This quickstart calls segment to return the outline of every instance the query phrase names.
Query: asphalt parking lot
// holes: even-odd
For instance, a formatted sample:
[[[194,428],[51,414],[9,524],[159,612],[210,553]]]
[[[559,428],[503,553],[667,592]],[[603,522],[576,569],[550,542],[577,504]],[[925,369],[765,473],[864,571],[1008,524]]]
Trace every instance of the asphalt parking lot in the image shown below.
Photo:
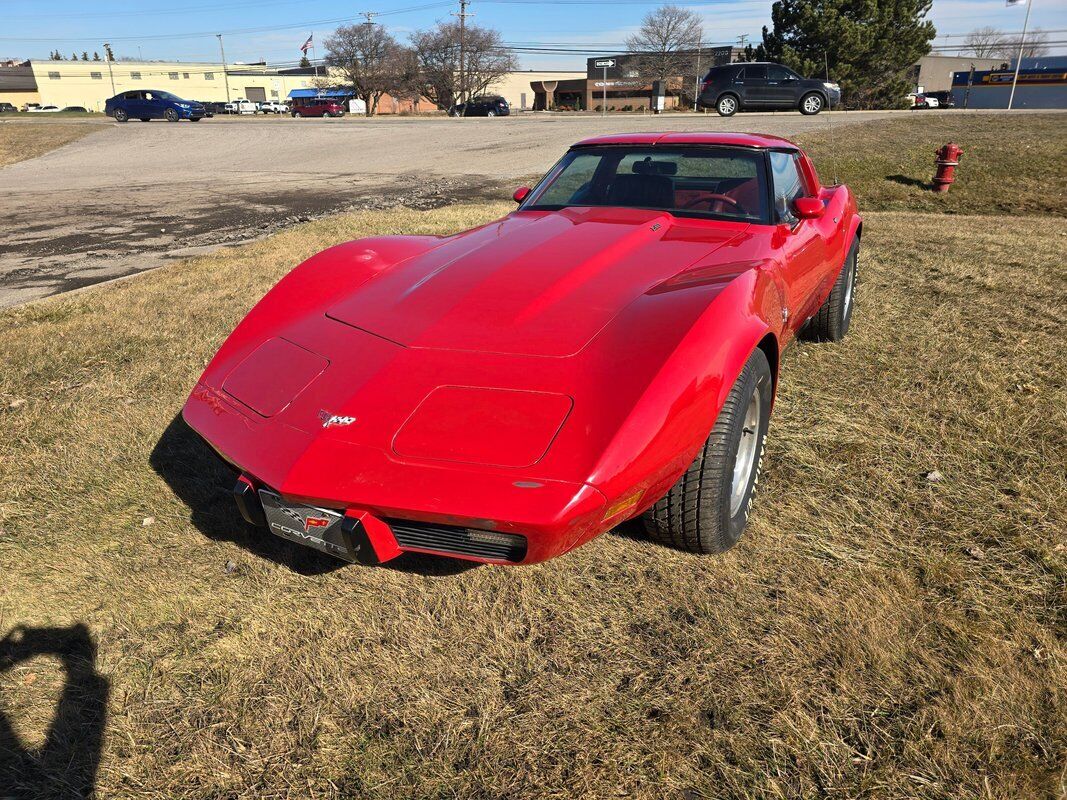
[[[350,208],[386,208],[397,205],[430,208],[468,199],[507,196],[516,182],[543,173],[575,140],[604,133],[646,130],[740,130],[788,136],[827,128],[828,116],[805,117],[795,113],[756,113],[724,119],[714,115],[614,116],[518,115],[505,119],[391,118],[323,120],[282,117],[232,118],[218,117],[195,124],[84,122],[101,130],[56,151],[0,169],[0,214],[7,222],[0,230],[0,308],[154,268],[168,260],[257,236],[299,221]],[[837,112],[832,117],[833,126],[848,125],[899,112]],[[29,124],[20,120],[0,124]]]

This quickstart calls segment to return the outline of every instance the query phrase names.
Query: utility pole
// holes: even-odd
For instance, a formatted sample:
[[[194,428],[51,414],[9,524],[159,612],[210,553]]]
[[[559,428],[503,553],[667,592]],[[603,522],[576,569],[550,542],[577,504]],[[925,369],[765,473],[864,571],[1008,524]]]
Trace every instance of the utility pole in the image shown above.
[[[105,52],[105,59],[107,62],[112,92],[113,97],[116,93],[112,67],[113,55],[110,44],[106,42],[103,45]]]
[[[466,97],[466,76],[465,69],[466,53],[465,36],[466,18],[468,14],[467,9],[470,0],[459,0],[460,4],[459,18],[460,34],[459,70],[460,76],[459,95],[461,104],[467,102]]]
[[[699,104],[701,89],[701,67],[702,41],[698,41],[695,82],[694,91],[694,113],[700,113]]]
[[[1009,97],[1007,109],[1011,110],[1013,106],[1013,101],[1024,50],[1025,39],[1027,31],[1029,18],[1033,0],[1025,0],[1027,8],[1022,33],[1020,39],[1019,48],[1014,73],[1011,91]],[[1014,2],[1009,2],[1009,5],[1014,5]]]
[[[226,62],[223,44],[223,37],[221,33],[216,35],[219,41],[220,49],[220,54],[222,62],[222,70],[224,79],[227,103],[231,102],[230,90],[228,80],[228,76],[226,68]]]

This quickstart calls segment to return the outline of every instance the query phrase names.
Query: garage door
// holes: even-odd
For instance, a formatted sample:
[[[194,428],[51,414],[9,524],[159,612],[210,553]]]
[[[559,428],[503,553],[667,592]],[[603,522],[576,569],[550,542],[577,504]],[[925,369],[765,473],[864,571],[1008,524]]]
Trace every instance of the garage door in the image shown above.
[[[249,100],[256,102],[266,102],[266,89],[263,87],[246,87],[244,96]]]

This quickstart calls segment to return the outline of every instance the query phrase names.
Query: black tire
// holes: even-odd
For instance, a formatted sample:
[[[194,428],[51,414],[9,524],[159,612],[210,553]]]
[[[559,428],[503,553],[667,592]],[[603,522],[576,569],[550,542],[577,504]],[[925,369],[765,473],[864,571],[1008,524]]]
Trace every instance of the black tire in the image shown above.
[[[140,118],[140,121],[146,123],[151,121],[150,118]]]
[[[719,115],[725,117],[733,116],[740,108],[740,100],[736,95],[730,94],[723,94],[716,102],[716,109]]]
[[[324,111],[322,115],[324,118],[328,118],[332,117],[332,113],[328,111]]]
[[[113,117],[117,123],[124,123],[128,122],[129,117],[127,113],[124,109],[118,108],[113,113]]]
[[[822,111],[826,104],[825,100],[821,94],[817,92],[810,92],[802,97],[798,107],[802,115],[816,115]]]
[[[302,117],[302,114],[298,111],[293,110],[291,113],[292,118],[295,118]]]
[[[686,551],[705,554],[723,553],[735,545],[745,529],[760,475],[773,394],[773,377],[766,355],[758,347],[749,358],[731,390],[707,440],[691,465],[666,495],[644,514],[645,527],[651,537],[663,543]],[[735,465],[740,471],[735,488]]]
[[[827,299],[802,330],[802,338],[817,342],[840,342],[848,331],[855,304],[855,292],[858,275],[858,262],[859,240],[855,239],[852,244],[832,289]]]
[[[174,123],[180,121],[180,116],[177,111],[171,108],[165,110],[164,118],[169,122]]]
[[[194,117],[190,117],[189,121],[192,122],[198,122],[203,118]]]

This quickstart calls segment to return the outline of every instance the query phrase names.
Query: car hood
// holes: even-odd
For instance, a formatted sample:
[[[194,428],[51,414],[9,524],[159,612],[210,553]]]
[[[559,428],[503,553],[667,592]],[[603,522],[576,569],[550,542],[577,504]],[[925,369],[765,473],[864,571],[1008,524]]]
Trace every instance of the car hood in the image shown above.
[[[553,212],[517,212],[498,222],[447,240],[442,244],[390,267],[327,309],[330,318],[407,347],[538,356],[563,357],[577,353],[627,305],[642,294],[745,232],[748,223],[696,221],[649,209],[577,208]]]

